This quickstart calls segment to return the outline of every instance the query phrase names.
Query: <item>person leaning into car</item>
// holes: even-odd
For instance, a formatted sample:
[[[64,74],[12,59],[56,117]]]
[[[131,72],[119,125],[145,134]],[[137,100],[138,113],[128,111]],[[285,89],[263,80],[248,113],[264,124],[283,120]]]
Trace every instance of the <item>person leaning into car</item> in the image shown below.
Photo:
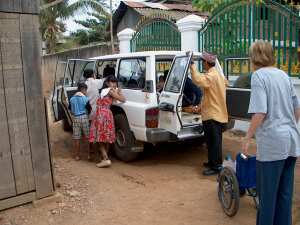
[[[203,175],[207,176],[216,174],[220,172],[222,163],[222,132],[225,125],[228,121],[228,115],[226,103],[226,87],[228,83],[224,76],[221,75],[215,67],[216,56],[205,52],[201,55],[204,62],[204,68],[206,72],[204,74],[200,74],[197,70],[196,66],[192,61],[190,68],[193,82],[198,86],[202,88],[203,92],[202,111],[201,110],[203,124],[204,134],[206,141],[208,149],[208,162],[204,163],[204,167],[208,167],[203,171]]]

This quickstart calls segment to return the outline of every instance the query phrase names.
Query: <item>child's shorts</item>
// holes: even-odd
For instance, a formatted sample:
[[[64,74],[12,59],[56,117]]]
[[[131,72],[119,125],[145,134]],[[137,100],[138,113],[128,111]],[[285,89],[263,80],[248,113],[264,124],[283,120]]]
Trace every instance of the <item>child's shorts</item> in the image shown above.
[[[77,140],[81,139],[82,135],[82,133],[87,138],[89,138],[89,119],[87,115],[84,115],[80,116],[74,117],[73,126],[73,139]]]

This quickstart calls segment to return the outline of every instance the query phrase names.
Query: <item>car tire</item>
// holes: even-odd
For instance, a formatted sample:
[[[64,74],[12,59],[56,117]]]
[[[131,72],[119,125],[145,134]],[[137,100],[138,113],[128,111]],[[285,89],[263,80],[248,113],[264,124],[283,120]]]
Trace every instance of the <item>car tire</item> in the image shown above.
[[[137,159],[139,157],[140,153],[141,152],[134,152],[133,153],[132,148],[137,146],[136,144],[136,140],[133,134],[130,129],[126,115],[121,113],[117,113],[119,114],[114,115],[115,124],[116,136],[116,140],[114,144],[114,151],[117,158],[122,161],[127,162],[133,161]]]
[[[67,118],[64,118],[62,121],[62,126],[64,131],[68,132],[72,131],[72,127],[69,123]]]

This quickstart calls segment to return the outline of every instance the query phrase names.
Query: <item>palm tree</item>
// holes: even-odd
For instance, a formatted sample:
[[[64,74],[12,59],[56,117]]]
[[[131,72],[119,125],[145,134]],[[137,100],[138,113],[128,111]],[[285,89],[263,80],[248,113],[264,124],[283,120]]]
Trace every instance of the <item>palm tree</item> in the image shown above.
[[[112,52],[113,54],[115,50],[114,48],[114,44],[113,29],[113,11],[112,4],[112,0],[110,0],[110,32],[111,44]]]
[[[42,7],[40,16],[41,28],[42,37],[46,44],[48,50],[47,53],[51,53],[55,52],[55,48],[58,40],[58,36],[66,30],[64,22],[66,19],[72,16],[77,12],[81,11],[86,12],[91,9],[97,12],[108,16],[110,14],[105,10],[106,5],[104,0],[79,0],[72,4],[69,4],[69,0],[65,0],[61,2],[58,2],[58,4],[52,5],[53,0],[43,0],[45,5],[51,5],[45,8]]]
[[[109,25],[109,19],[107,16],[97,13],[92,13],[88,12],[89,18],[82,20],[75,20],[76,23],[79,24],[85,28],[86,29],[79,29],[76,31],[71,33],[71,37],[72,36],[74,41],[80,45],[86,45],[95,42],[101,42],[108,41],[109,39],[109,32],[107,32],[107,28]]]

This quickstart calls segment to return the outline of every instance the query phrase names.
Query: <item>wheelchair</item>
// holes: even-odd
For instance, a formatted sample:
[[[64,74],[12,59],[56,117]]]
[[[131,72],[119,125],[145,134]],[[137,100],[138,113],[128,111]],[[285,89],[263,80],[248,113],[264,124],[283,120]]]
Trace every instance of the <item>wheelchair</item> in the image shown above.
[[[235,166],[223,166],[218,178],[218,197],[222,207],[224,211],[227,216],[231,217],[235,216],[238,211],[240,203],[240,197],[241,197],[247,194],[248,196],[252,197],[256,208],[258,208],[259,204],[258,198],[256,190],[256,156],[250,156],[246,158],[242,158],[242,154],[238,154],[236,158]]]

